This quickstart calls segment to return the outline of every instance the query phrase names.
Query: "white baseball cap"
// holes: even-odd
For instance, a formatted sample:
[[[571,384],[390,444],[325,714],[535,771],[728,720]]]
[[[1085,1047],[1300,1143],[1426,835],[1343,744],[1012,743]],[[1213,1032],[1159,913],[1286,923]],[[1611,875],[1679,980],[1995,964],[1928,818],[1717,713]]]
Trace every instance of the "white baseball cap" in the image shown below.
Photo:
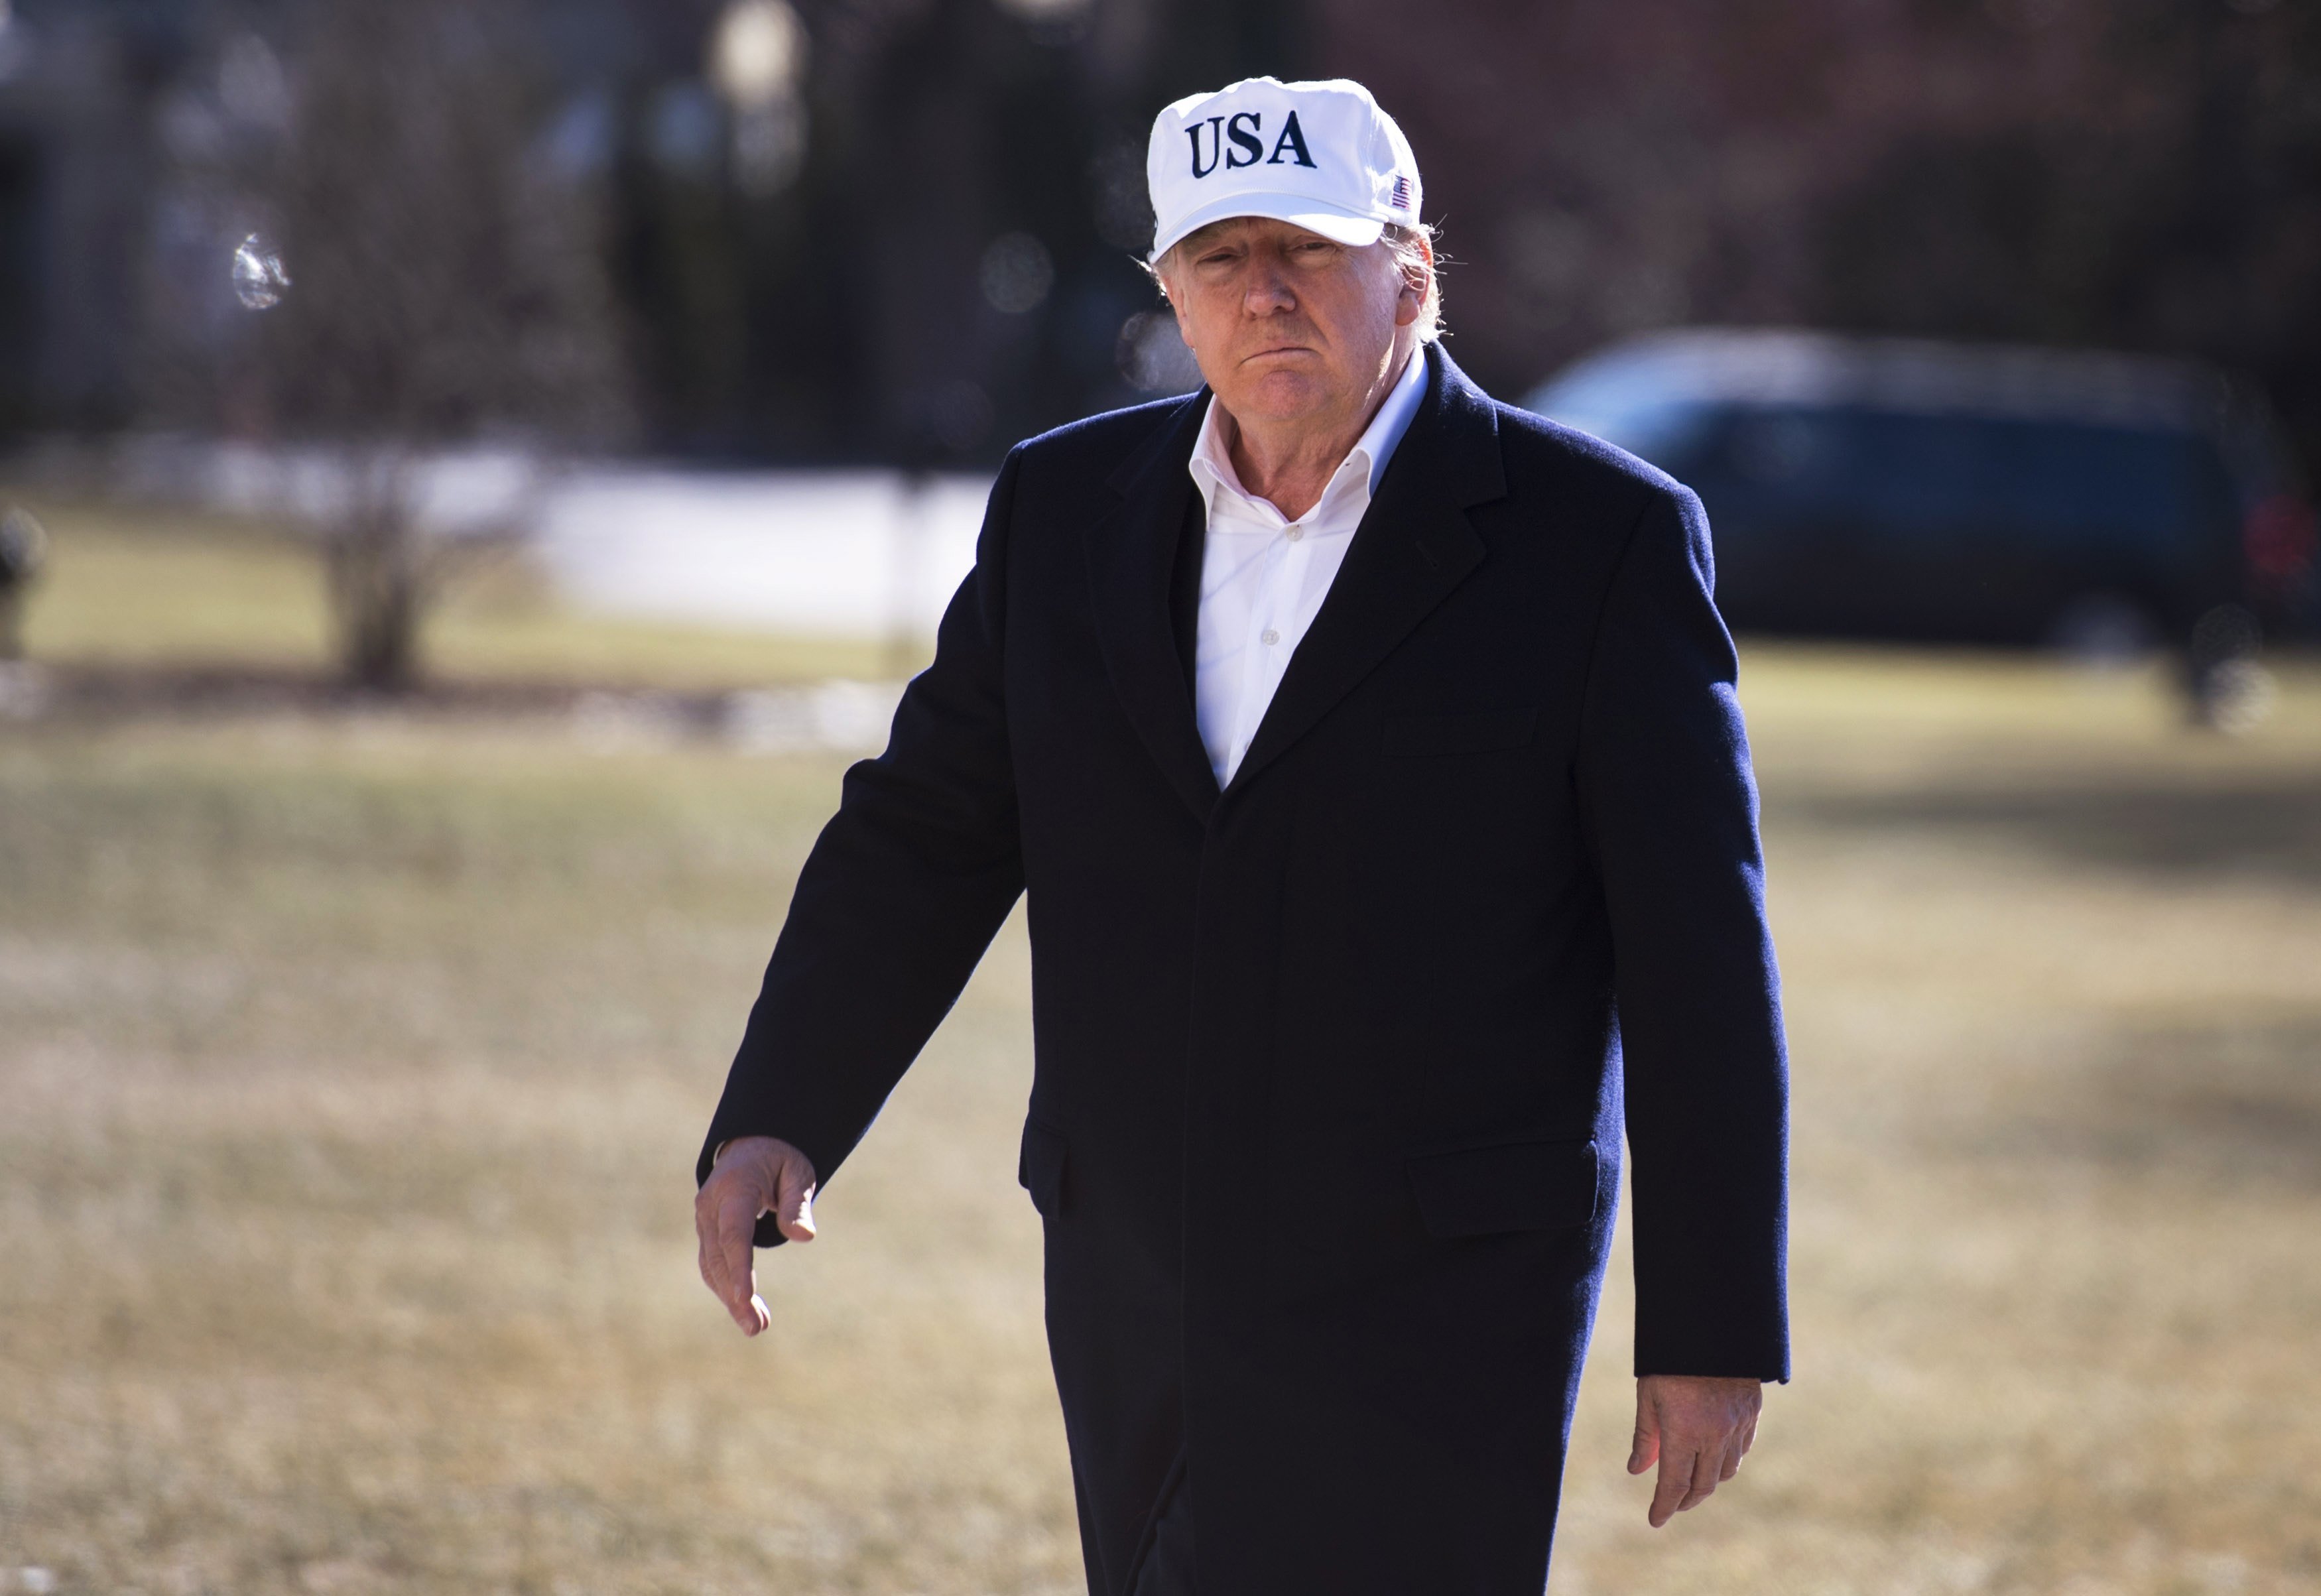
[[[1415,224],[1423,196],[1417,166],[1406,138],[1363,86],[1345,79],[1287,83],[1263,76],[1179,100],[1164,109],[1154,122],[1148,153],[1148,181],[1156,219],[1153,261],[1190,232],[1218,221],[1247,215],[1279,219],[1352,247],[1375,243],[1388,223]]]

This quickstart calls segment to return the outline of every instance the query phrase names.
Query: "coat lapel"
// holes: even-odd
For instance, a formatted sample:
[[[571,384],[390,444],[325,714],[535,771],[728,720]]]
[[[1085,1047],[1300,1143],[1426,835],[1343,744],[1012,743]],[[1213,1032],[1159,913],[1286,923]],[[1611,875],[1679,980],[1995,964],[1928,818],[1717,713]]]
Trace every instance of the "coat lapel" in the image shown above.
[[[1123,502],[1089,528],[1087,546],[1098,639],[1115,690],[1147,749],[1197,819],[1205,822],[1219,792],[1199,735],[1172,626],[1170,607],[1170,576],[1193,484],[1187,466],[1210,396],[1206,387],[1188,398],[1146,447],[1131,456],[1106,483]]]
[[[1505,480],[1493,406],[1436,345],[1428,345],[1429,393],[1397,448],[1315,619],[1301,641],[1230,785],[1237,791],[1304,735],[1480,563],[1486,549],[1464,509],[1506,496]]]

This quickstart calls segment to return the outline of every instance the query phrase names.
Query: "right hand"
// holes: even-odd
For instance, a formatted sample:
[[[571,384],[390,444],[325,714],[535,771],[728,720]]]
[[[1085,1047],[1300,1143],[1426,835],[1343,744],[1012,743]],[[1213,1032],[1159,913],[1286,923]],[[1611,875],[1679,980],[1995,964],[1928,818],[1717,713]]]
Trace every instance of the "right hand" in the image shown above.
[[[753,1234],[758,1217],[771,1212],[783,1236],[792,1242],[810,1242],[816,1236],[812,1207],[817,1177],[812,1163],[794,1147],[772,1137],[737,1138],[718,1149],[711,1173],[696,1197],[696,1218],[702,1278],[746,1335],[756,1336],[770,1326],[770,1312],[754,1287]]]

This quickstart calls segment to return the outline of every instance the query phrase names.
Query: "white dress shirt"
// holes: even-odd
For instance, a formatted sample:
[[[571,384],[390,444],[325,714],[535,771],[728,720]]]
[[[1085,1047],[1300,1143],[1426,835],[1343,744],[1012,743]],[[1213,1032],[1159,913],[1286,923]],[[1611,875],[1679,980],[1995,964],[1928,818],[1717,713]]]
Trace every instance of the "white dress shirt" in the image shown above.
[[[1228,784],[1253,739],[1294,653],[1321,606],[1390,459],[1426,394],[1426,362],[1422,345],[1411,357],[1315,504],[1294,521],[1244,489],[1231,461],[1223,416],[1213,395],[1188,466],[1206,505],[1206,530],[1199,588],[1195,676],[1197,726],[1219,787]]]

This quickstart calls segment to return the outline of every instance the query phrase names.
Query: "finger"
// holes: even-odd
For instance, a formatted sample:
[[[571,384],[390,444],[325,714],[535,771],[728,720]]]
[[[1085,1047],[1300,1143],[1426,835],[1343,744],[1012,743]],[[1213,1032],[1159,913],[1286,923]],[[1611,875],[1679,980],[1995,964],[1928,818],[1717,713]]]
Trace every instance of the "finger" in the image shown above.
[[[776,1199],[772,1209],[781,1233],[792,1242],[808,1242],[815,1238],[816,1229],[812,1206],[816,1183],[812,1166],[802,1157],[783,1158],[778,1175]]]
[[[732,1291],[728,1305],[738,1325],[747,1336],[754,1337],[770,1328],[770,1310],[755,1288],[754,1255],[754,1229],[760,1209],[754,1200],[733,1204],[731,1236],[740,1254],[738,1270],[732,1260],[732,1248],[720,1249],[726,1254],[725,1267]]]
[[[1656,1408],[1641,1387],[1638,1393],[1637,1414],[1627,1470],[1632,1475],[1640,1474],[1652,1466],[1659,1454],[1659,1424]]]
[[[1734,1478],[1741,1466],[1745,1449],[1740,1436],[1736,1434],[1725,1447],[1717,1476],[1719,1483],[1728,1482]]]
[[[1693,1455],[1676,1446],[1663,1444],[1661,1449],[1656,1486],[1648,1511],[1648,1521],[1653,1528],[1663,1527],[1684,1504],[1690,1487],[1693,1470]]]
[[[770,1322],[754,1289],[753,1235],[756,1204],[742,1195],[739,1201],[730,1198],[721,1205],[719,1216],[719,1247],[725,1289],[721,1294],[736,1323],[746,1334],[756,1335]]]
[[[1693,1454],[1690,1472],[1684,1494],[1677,1508],[1679,1512],[1688,1510],[1712,1495],[1718,1483],[1723,1453],[1722,1446],[1702,1446]]]
[[[1740,1443],[1740,1451],[1744,1456],[1752,1447],[1757,1436],[1761,1411],[1752,1411],[1746,1419]]]
[[[724,1255],[719,1242],[717,1210],[714,1196],[705,1189],[696,1197],[696,1212],[699,1272],[705,1283],[722,1301],[727,1294],[724,1271]]]

